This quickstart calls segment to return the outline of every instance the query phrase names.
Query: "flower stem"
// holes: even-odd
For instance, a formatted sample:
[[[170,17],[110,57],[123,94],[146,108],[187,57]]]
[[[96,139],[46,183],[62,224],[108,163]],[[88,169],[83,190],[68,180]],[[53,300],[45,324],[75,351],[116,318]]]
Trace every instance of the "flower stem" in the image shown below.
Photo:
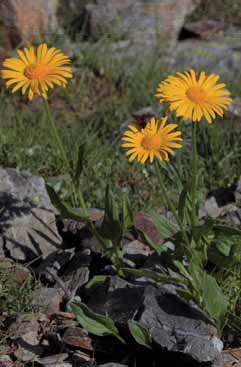
[[[188,247],[189,250],[190,246],[190,245],[188,237],[182,222],[179,217],[177,213],[176,209],[172,201],[170,200],[164,184],[161,176],[159,168],[159,165],[156,160],[155,163],[155,168],[158,179],[160,185],[161,191],[163,195],[165,201],[167,205],[170,209],[176,222],[178,225],[183,235],[183,238],[186,243]]]
[[[60,150],[62,157],[63,161],[68,169],[68,171],[71,169],[70,164],[67,158],[65,150],[63,146],[63,144],[60,138],[56,127],[55,124],[52,113],[50,111],[48,102],[44,98],[44,107],[49,123],[49,124],[53,138],[54,138],[59,150]]]
[[[61,154],[63,162],[66,167],[68,173],[71,177],[70,171],[71,173],[71,166],[66,154],[62,141],[59,135],[56,127],[55,124],[53,116],[49,108],[49,104],[48,104],[47,100],[44,99],[44,109],[48,120],[51,133]],[[73,198],[73,203],[77,204],[77,197],[75,189],[71,179],[71,187]],[[82,208],[84,212],[84,208],[82,206]]]
[[[196,127],[197,123],[193,122],[192,125],[192,158],[191,167],[192,175],[191,192],[192,212],[191,217],[192,225],[195,225],[197,220],[196,213],[196,200],[197,180],[197,148],[196,131]]]

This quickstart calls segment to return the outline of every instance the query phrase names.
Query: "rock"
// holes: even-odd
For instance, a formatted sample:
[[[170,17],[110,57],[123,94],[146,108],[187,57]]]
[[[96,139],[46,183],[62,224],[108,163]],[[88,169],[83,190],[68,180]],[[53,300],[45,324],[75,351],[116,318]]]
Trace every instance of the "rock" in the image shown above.
[[[159,244],[160,242],[160,237],[159,232],[156,226],[153,222],[151,218],[146,214],[139,212],[138,213],[134,213],[134,227],[138,230],[140,230],[146,233],[151,240],[155,243]]]
[[[129,255],[141,255],[145,257],[146,257],[152,254],[153,252],[149,247],[142,242],[138,240],[134,240],[125,244],[123,247],[123,253]]]
[[[210,330],[203,317],[196,309],[184,302],[174,294],[163,287],[146,286],[144,294],[143,311],[139,318],[139,322],[150,331],[154,341],[161,347],[169,351],[183,353],[199,362],[212,362],[220,355],[223,345],[220,339],[215,335],[210,335]]]
[[[200,209],[199,214],[199,216],[200,218],[208,216],[215,218],[219,217],[223,211],[223,208],[218,206],[217,202],[214,196],[210,196],[206,201],[205,200],[204,207]]]
[[[14,363],[15,364],[12,360],[9,355],[0,355],[0,367],[14,367]]]
[[[9,335],[11,335],[11,340],[15,342],[17,346],[16,350],[14,352],[14,356],[18,359],[24,362],[30,362],[35,361],[38,356],[43,354],[46,347],[40,344],[39,334],[41,326],[47,321],[47,317],[43,314],[39,313],[34,315],[30,314],[24,314],[18,316],[16,322],[10,326],[9,331]]]
[[[21,261],[30,261],[41,258],[43,259],[60,247],[62,242],[57,230],[55,222],[55,210],[52,205],[46,190],[43,178],[25,173],[21,173],[14,169],[4,169],[0,168],[0,206],[2,209],[0,220],[0,253],[8,257]]]
[[[93,351],[92,341],[90,337],[88,336],[88,332],[78,327],[70,327],[72,328],[68,328],[65,332],[62,339],[64,343],[73,346],[80,348],[87,349],[85,350]]]
[[[28,280],[31,281],[31,276],[32,278],[30,271],[25,267],[12,261],[11,259],[8,259],[4,257],[0,257],[0,272],[4,272],[8,273],[11,277],[12,287],[19,287],[23,284],[22,283]]]
[[[185,17],[192,12],[200,0],[155,0],[151,1],[141,0],[103,0],[97,0],[86,5],[85,10],[89,25],[89,30],[90,36],[97,38],[106,32],[117,35],[120,40],[126,39],[130,41],[130,47],[139,46],[143,51],[143,47],[156,47],[160,49],[167,45],[174,46],[177,40],[179,32],[183,25]]]
[[[240,206],[241,208],[241,175],[239,179],[237,182],[234,194],[235,198],[235,201],[236,205]]]
[[[235,97],[237,98],[234,98],[232,102],[229,106],[227,110],[228,112],[232,113],[235,117],[239,117],[240,119],[241,115],[241,98]]]
[[[61,304],[63,301],[64,291],[60,289],[56,288],[47,287],[45,288],[36,289],[33,293],[32,307],[40,308],[45,314],[50,315],[59,312]]]
[[[63,362],[68,358],[68,354],[66,353],[60,353],[62,354],[58,354],[45,357],[37,358],[37,362],[42,365],[51,365],[49,364],[55,365],[55,364],[57,365]]]
[[[72,367],[72,364],[67,362],[62,362],[64,363],[58,363],[44,365],[47,367]]]
[[[92,362],[92,359],[89,355],[80,351],[78,351],[74,353],[73,352],[72,359],[74,363],[74,366],[78,366],[81,363],[87,362],[91,362],[93,363],[93,367],[94,365],[94,361]],[[84,367],[84,363],[82,366]]]
[[[69,249],[67,250],[58,250],[50,254],[43,260],[40,262],[39,266],[35,267],[35,272],[39,274],[40,275],[45,275],[45,277],[49,280],[47,281],[53,282],[53,277],[49,273],[57,275],[62,272],[65,268],[71,261],[74,255],[74,249]]]
[[[211,40],[215,38],[217,38],[217,36],[222,36],[225,28],[225,26],[223,22],[210,19],[203,19],[198,21],[185,23],[184,28],[184,30],[192,33],[192,34],[197,36],[202,39]],[[192,35],[189,32],[190,36]]]
[[[234,226],[239,227],[241,226],[241,209],[236,207],[237,206],[232,206],[234,207],[230,207],[229,210],[226,210],[225,215],[225,221],[229,223]]]
[[[223,351],[224,367],[241,367],[241,349],[239,348],[235,348],[237,349],[228,349]]]
[[[148,256],[150,256],[153,252],[154,251],[150,249],[150,247],[146,245],[142,242],[138,240],[133,240],[135,241],[130,241],[126,243],[124,241],[123,247],[123,251],[124,259],[127,259],[133,263],[133,268],[138,267],[138,268],[142,266]]]
[[[204,70],[208,73],[215,73],[221,75],[222,80],[230,81],[235,80],[240,76],[241,50],[241,29],[231,30],[226,32],[224,36],[212,41],[208,41],[188,40],[179,42],[172,55],[167,60],[175,70],[181,71],[193,68],[199,71]]]
[[[207,320],[201,312],[195,307],[182,300],[175,292],[175,287],[171,286],[152,285],[147,282],[142,284],[142,286],[133,286],[129,288],[129,283],[121,281],[121,288],[110,290],[109,286],[116,281],[116,277],[113,277],[109,284],[105,283],[105,294],[103,285],[96,289],[93,295],[88,302],[88,306],[95,312],[110,316],[118,325],[126,325],[128,319],[134,318],[142,324],[151,334],[154,342],[158,347],[160,351],[166,351],[179,353],[198,362],[212,362],[220,356],[223,346],[222,342],[217,336],[217,332],[215,328],[207,324]],[[102,293],[102,298],[99,297]]]
[[[24,43],[30,43],[39,42],[43,36],[50,32],[56,31],[57,27],[56,15],[58,2],[57,0],[40,0],[36,1],[32,0],[0,0],[0,7],[1,21],[0,25],[1,39],[5,48],[9,48],[16,47],[21,41]]]
[[[111,363],[113,362],[109,363],[108,363],[97,366],[100,367],[127,367],[129,366],[117,363]]]

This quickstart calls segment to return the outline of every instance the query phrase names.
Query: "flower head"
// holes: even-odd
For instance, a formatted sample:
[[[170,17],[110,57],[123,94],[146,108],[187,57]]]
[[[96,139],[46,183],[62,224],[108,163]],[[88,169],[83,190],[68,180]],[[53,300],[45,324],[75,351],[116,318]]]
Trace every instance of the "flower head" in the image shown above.
[[[170,76],[158,85],[156,96],[160,99],[160,102],[168,102],[171,111],[176,111],[176,115],[194,121],[200,121],[203,116],[206,119],[208,123],[212,123],[212,121],[216,116],[216,114],[222,117],[224,111],[232,101],[229,96],[230,92],[225,87],[225,83],[217,84],[219,76],[215,74],[206,75],[203,70],[198,77],[193,69],[183,73],[178,72],[175,76]]]
[[[66,56],[60,50],[53,47],[48,49],[47,44],[41,44],[36,51],[34,47],[26,48],[23,50],[17,50],[19,58],[7,58],[3,63],[3,67],[6,69],[1,70],[2,77],[7,80],[6,85],[7,88],[11,87],[13,93],[22,88],[22,94],[28,93],[29,100],[32,100],[34,95],[38,95],[47,99],[47,94],[48,88],[53,88],[55,84],[65,88],[67,83],[67,79],[72,77],[72,71],[70,65],[70,59]]]
[[[136,158],[140,163],[144,164],[149,157],[151,164],[156,156],[160,160],[169,160],[168,154],[174,154],[173,148],[182,148],[181,144],[177,143],[178,141],[182,141],[181,135],[181,131],[172,131],[178,126],[175,124],[166,124],[167,120],[167,116],[158,120],[152,117],[145,127],[146,128],[139,129],[133,125],[129,125],[129,130],[125,131],[122,138],[123,142],[122,147],[129,148],[126,154],[129,158],[129,161],[132,162]]]

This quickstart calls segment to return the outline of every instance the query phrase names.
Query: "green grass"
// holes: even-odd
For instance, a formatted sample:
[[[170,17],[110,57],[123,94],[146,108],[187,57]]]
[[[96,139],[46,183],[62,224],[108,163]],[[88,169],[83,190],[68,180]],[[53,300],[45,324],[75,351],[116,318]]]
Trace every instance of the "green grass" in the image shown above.
[[[7,339],[11,336],[8,327],[14,320],[18,314],[23,313],[31,313],[35,312],[32,305],[31,306],[33,291],[39,284],[33,276],[27,269],[20,265],[16,264],[9,265],[11,263],[7,261],[1,261],[0,264],[0,318],[0,355],[5,354],[8,348],[7,343]]]
[[[127,161],[120,146],[118,139],[113,143],[120,127],[123,122],[132,118],[132,113],[142,108],[151,105],[155,108],[159,105],[154,96],[158,82],[166,75],[166,68],[161,59],[155,55],[138,60],[128,59],[124,60],[114,57],[110,49],[110,41],[106,38],[96,43],[82,43],[80,48],[74,50],[73,58],[74,72],[74,77],[70,82],[66,90],[56,90],[51,93],[49,100],[51,110],[55,118],[69,158],[74,166],[77,159],[78,148],[82,143],[85,147],[85,159],[84,170],[81,180],[81,187],[89,206],[103,207],[104,193],[107,182],[110,181],[114,191],[119,197],[123,191],[129,193],[133,209],[147,209],[160,206],[161,201],[153,197],[152,193],[158,191],[158,185],[155,177],[150,169],[135,163],[130,165]],[[66,175],[66,170],[62,163],[60,152],[56,148],[49,132],[47,120],[40,100],[29,103],[26,98],[19,95],[11,95],[2,85],[0,96],[0,165],[7,167],[17,167],[21,170],[28,170],[35,174],[43,175],[48,181],[49,177],[66,194],[64,179]],[[224,121],[218,121],[212,127],[203,122],[199,128],[202,142],[199,147],[203,170],[202,178],[200,184],[203,191],[230,184],[237,178],[240,159],[240,137],[228,128]],[[190,155],[187,150],[182,153],[184,168],[188,175]],[[237,82],[233,87],[235,95],[240,95],[240,89]],[[187,139],[190,135],[189,126],[183,137]]]
[[[167,70],[160,57],[154,55],[138,60],[128,59],[124,61],[113,56],[108,39],[104,39],[96,43],[82,43],[80,47],[75,49],[73,54],[74,78],[70,81],[66,90],[55,89],[50,95],[49,103],[71,164],[76,165],[79,145],[83,145],[85,149],[84,169],[80,181],[80,186],[89,207],[103,208],[106,184],[110,182],[117,199],[124,193],[128,193],[133,210],[142,210],[147,211],[154,208],[160,208],[163,204],[159,190],[159,186],[152,166],[148,165],[143,166],[136,163],[129,164],[120,145],[118,131],[123,122],[130,119],[132,114],[143,107],[152,106],[157,110],[158,104],[154,96],[157,85],[167,74]],[[16,167],[45,177],[46,181],[52,183],[65,199],[70,199],[67,184],[66,168],[49,132],[48,124],[41,101],[36,99],[30,104],[25,97],[8,93],[2,83],[0,91],[0,165],[6,167]],[[226,187],[231,184],[240,176],[241,142],[240,128],[237,121],[218,120],[211,126],[202,121],[198,126],[199,177],[198,182],[201,200],[208,191],[221,187]],[[0,284],[4,284],[0,306],[13,316],[20,312],[31,312],[32,289],[35,285],[30,277],[20,288],[16,288],[11,277],[6,280],[6,274],[0,271]],[[240,288],[240,273],[224,274],[223,289],[228,284],[227,279],[235,279],[235,286],[229,295],[232,305],[231,311],[234,315],[235,304],[240,303],[240,292],[237,300],[236,288]],[[182,163],[182,173],[188,181],[190,175],[190,148],[186,147],[180,151]],[[169,180],[167,172],[163,170],[163,175],[172,198],[177,198],[180,193],[174,183]],[[235,81],[232,85],[228,85],[234,96],[241,97],[241,83]],[[185,147],[191,135],[191,125],[187,124],[183,130]],[[5,343],[6,333],[0,336],[0,346]],[[55,45],[61,47],[60,39]]]

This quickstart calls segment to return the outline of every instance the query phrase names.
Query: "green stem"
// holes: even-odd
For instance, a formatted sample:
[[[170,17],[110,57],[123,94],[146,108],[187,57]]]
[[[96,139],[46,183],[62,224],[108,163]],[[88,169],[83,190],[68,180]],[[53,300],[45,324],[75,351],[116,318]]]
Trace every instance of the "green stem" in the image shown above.
[[[180,177],[182,177],[182,151],[181,149],[176,152],[176,165],[179,176]],[[182,128],[184,121],[181,117],[178,122],[180,132],[181,130],[182,132]]]
[[[48,120],[51,133],[60,152],[62,157],[63,162],[66,167],[68,173],[71,177],[70,171],[71,173],[71,166],[66,154],[63,144],[58,132],[57,128],[56,128],[53,116],[49,108],[49,104],[48,104],[47,100],[44,99],[44,109]],[[71,189],[73,197],[72,196],[73,204],[77,206],[77,196],[75,188],[71,178]],[[82,209],[84,210],[83,206]]]
[[[197,123],[193,122],[192,125],[192,158],[191,167],[192,175],[191,192],[192,212],[191,218],[192,222],[192,225],[195,225],[197,221],[196,210],[196,200],[197,180],[197,146],[196,131],[196,127]]]
[[[170,200],[164,184],[161,176],[159,168],[159,165],[156,160],[155,162],[155,168],[158,179],[160,185],[161,191],[163,195],[165,201],[167,205],[170,209],[172,213],[174,218],[176,221],[183,235],[184,240],[186,243],[188,247],[189,250],[190,246],[189,240],[182,222],[179,217],[176,211],[176,209],[172,201]]]
[[[54,138],[58,148],[60,150],[64,164],[65,164],[69,172],[71,169],[70,164],[68,159],[67,158],[66,153],[61,140],[58,133],[57,128],[56,128],[52,113],[50,111],[48,102],[44,98],[44,107],[48,120],[50,128],[53,138]]]

